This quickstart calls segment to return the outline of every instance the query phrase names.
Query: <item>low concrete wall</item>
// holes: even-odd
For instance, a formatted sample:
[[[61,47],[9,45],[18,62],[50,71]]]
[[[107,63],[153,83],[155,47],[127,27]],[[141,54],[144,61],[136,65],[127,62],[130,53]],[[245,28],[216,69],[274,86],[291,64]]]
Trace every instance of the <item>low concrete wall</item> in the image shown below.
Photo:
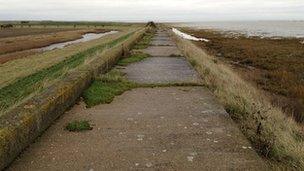
[[[8,166],[19,154],[21,152],[50,126],[52,122],[65,112],[68,108],[74,104],[81,94],[90,84],[96,75],[108,71],[117,61],[122,55],[126,49],[130,49],[138,39],[140,39],[148,28],[144,28],[137,31],[126,40],[111,48],[102,53],[101,55],[84,65],[73,71],[68,73],[64,78],[37,95],[28,100],[0,118],[0,170],[1,170]]]

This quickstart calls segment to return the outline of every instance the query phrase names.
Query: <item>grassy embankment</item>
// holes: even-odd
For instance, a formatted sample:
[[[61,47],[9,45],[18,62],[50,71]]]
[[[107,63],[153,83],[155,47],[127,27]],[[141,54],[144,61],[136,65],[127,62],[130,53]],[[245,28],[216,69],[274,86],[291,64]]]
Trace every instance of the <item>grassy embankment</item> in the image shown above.
[[[245,136],[250,140],[257,151],[262,155],[269,159],[274,165],[274,167],[290,167],[297,169],[304,169],[304,137],[301,129],[292,119],[287,117],[280,108],[273,106],[270,101],[263,92],[259,90],[254,86],[243,79],[226,64],[211,55],[206,54],[202,49],[191,42],[180,38],[177,38],[178,45],[184,52],[191,62],[195,67],[202,77],[204,83],[224,105],[226,110],[239,125]]]
[[[138,50],[147,48],[149,46],[152,39],[154,37],[155,31],[152,31],[145,33],[141,41],[137,43],[134,47],[135,50]]]
[[[0,64],[0,88],[12,83],[19,79],[35,73],[40,70],[47,68],[69,58],[73,55],[87,50],[95,46],[108,43],[131,31],[135,31],[139,27],[132,27],[128,28],[122,27],[104,27],[107,29],[114,30],[120,30],[118,33],[104,36],[100,39],[93,40],[88,42],[81,43],[68,46],[62,49],[57,49],[40,53],[23,58],[18,59],[4,63],[5,64]]]
[[[41,70],[18,80],[8,85],[1,88],[0,91],[0,108],[1,112],[5,112],[11,107],[21,101],[35,92],[41,91],[44,87],[46,83],[50,83],[57,79],[58,79],[70,70],[77,67],[83,63],[90,58],[94,58],[97,55],[103,52],[105,49],[110,48],[123,41],[127,39],[127,38],[134,33],[129,33],[115,40],[105,44],[101,44],[90,48],[84,51],[77,53],[66,59],[50,67]]]
[[[238,72],[247,80],[254,83],[257,87],[266,91],[271,98],[273,104],[282,108],[289,116],[293,115],[297,122],[303,122],[304,120],[304,48],[303,44],[300,44],[300,40],[295,38],[275,39],[267,38],[251,37],[249,38],[241,35],[236,38],[215,31],[207,30],[194,30],[186,29],[185,31],[199,37],[203,37],[212,41],[208,42],[197,42],[197,45],[207,50],[210,54],[215,55],[220,59],[223,58],[232,63]]]

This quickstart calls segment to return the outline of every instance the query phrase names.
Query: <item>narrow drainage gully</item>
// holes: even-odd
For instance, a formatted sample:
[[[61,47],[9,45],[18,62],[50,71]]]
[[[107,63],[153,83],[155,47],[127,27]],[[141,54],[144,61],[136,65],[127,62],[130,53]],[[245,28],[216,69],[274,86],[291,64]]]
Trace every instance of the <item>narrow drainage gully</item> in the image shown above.
[[[118,32],[119,31],[108,31],[110,32],[100,33],[89,33],[82,35],[82,38],[76,40],[70,41],[59,43],[52,44],[44,47],[35,49],[35,50],[40,51],[48,51],[56,49],[61,49],[69,45],[75,44],[77,43],[81,43],[93,40],[98,39],[107,35],[114,34]]]

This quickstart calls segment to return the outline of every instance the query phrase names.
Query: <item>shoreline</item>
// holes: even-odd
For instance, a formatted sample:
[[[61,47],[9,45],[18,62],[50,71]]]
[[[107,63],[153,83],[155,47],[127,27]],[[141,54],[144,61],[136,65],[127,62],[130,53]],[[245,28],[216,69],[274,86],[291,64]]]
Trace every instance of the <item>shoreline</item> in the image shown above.
[[[304,25],[304,21],[282,20],[276,21],[274,20],[258,21],[252,20],[254,21],[210,21],[200,22],[178,23],[172,24],[178,27],[187,27],[195,29],[200,29],[198,30],[205,29],[214,30],[225,33],[240,34],[244,36],[255,37],[264,37],[269,38],[274,37],[274,38],[278,37],[287,38],[300,38],[304,39],[304,30],[303,32]]]

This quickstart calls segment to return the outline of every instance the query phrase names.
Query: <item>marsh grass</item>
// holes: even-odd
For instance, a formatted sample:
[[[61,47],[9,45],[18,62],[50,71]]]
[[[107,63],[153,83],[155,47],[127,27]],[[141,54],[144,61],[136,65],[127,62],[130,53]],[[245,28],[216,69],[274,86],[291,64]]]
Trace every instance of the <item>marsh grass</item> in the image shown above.
[[[258,88],[265,90],[271,98],[273,104],[282,108],[287,115],[292,116],[299,122],[304,122],[304,57],[304,49],[302,44],[300,44],[300,39],[294,38],[287,38],[277,39],[253,37],[248,37],[241,35],[237,37],[232,37],[220,32],[209,30],[196,30],[184,28],[185,31],[198,37],[203,37],[212,41],[208,42],[196,42],[197,45],[207,50],[207,52],[218,57],[218,59],[224,60],[233,64],[237,71],[239,71],[245,79],[256,84]]]
[[[56,64],[48,68],[43,69],[33,74],[26,77],[20,79],[15,82],[4,87],[0,89],[0,106],[1,112],[5,112],[5,110],[24,99],[32,93],[40,90],[43,88],[44,80],[48,80],[48,82],[62,76],[66,73],[71,69],[75,68],[84,63],[86,59],[95,56],[99,53],[102,53],[105,49],[110,48],[123,41],[129,37],[134,33],[130,33],[123,36],[109,43],[96,46],[82,52],[80,52],[63,61]]]
[[[71,132],[78,132],[92,130],[93,128],[90,123],[89,121],[83,120],[81,121],[75,121],[71,122],[66,125],[65,129]]]
[[[273,106],[268,98],[263,95],[263,93],[253,86],[242,79],[227,66],[225,64],[213,61],[214,57],[207,54],[199,47],[198,47],[189,41],[176,37],[178,45],[190,60],[195,60],[197,64],[196,68],[204,82],[225,107],[226,110],[237,123],[244,134],[251,142],[257,151],[262,155],[275,163],[279,163],[280,165],[299,170],[304,169],[304,138],[300,127],[292,119],[287,117],[282,111],[281,109]]]

